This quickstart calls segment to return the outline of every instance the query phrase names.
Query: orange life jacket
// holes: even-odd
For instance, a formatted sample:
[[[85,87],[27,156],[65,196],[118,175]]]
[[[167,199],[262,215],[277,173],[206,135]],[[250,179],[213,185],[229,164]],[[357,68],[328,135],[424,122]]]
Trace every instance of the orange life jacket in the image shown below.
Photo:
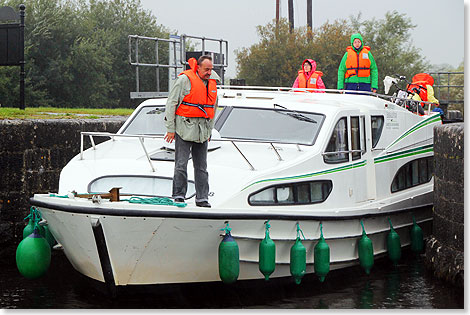
[[[190,79],[191,85],[190,93],[184,97],[182,102],[178,107],[176,111],[176,115],[187,117],[195,117],[214,118],[215,110],[214,106],[217,99],[217,93],[216,80],[209,78],[207,86],[206,86],[201,78],[197,74],[197,62],[195,58],[190,58],[188,62],[191,68],[179,74],[185,74]]]
[[[370,69],[371,63],[369,57],[370,46],[364,46],[362,50],[358,54],[351,46],[347,46],[347,53],[346,66],[347,70],[345,74],[345,79],[357,74],[358,77],[370,77]]]
[[[408,85],[407,89],[409,92],[416,93],[420,96],[421,100],[426,101],[428,101],[427,89],[427,85],[433,85],[434,81],[433,77],[426,73],[417,73],[412,79],[412,83]]]
[[[324,74],[320,71],[316,71],[312,74],[308,80],[306,78],[304,74],[303,70],[299,70],[298,73],[298,78],[299,88],[313,88],[317,89],[318,88],[317,81],[318,83],[318,78],[319,78]],[[311,92],[315,92],[313,91],[308,91]]]

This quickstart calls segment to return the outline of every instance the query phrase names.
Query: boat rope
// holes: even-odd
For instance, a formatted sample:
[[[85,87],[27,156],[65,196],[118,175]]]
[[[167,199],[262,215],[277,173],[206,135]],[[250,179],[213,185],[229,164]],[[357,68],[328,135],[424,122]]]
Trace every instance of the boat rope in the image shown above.
[[[320,230],[321,236],[320,234],[320,239],[323,239],[324,238],[323,233],[323,226],[321,222],[320,224]]]
[[[165,197],[159,197],[143,198],[134,196],[129,199],[121,199],[121,201],[126,201],[130,203],[139,204],[163,205],[171,205],[179,207],[186,207],[188,203],[175,203],[172,199]]]
[[[68,195],[59,195],[52,193],[50,193],[49,196],[50,197],[66,198],[70,198],[69,197]]]
[[[299,223],[297,223],[297,238],[300,238],[300,233],[305,241],[305,237],[302,230],[300,228]]]
[[[224,231],[225,231],[226,234],[230,233],[231,229],[229,226],[229,221],[227,221],[225,222],[226,226],[223,228],[219,230]]]
[[[143,198],[134,196],[128,199],[122,199],[119,201],[126,201],[130,203],[137,204],[142,204],[161,205],[171,205],[179,207],[186,207],[188,203],[175,203],[172,199],[165,197],[159,197]],[[59,195],[51,193],[48,195],[51,197],[66,198],[70,198],[70,196],[68,195]]]

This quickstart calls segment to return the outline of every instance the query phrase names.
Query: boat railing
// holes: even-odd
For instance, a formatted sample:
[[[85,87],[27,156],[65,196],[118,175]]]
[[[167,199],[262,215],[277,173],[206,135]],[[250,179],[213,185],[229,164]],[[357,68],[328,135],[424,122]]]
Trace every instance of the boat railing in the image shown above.
[[[90,140],[93,150],[96,150],[96,145],[93,137],[110,137],[114,141],[114,137],[134,138],[138,138],[141,144],[142,149],[150,165],[152,172],[156,171],[144,142],[144,139],[148,138],[153,139],[160,139],[164,138],[164,135],[140,135],[120,134],[104,132],[85,132],[81,132],[80,156],[79,160],[83,160],[84,142],[85,137],[88,136]],[[279,144],[296,145],[298,151],[302,151],[300,147],[301,144],[297,143],[277,141],[261,140],[240,139],[220,138],[214,138],[210,141],[231,142],[232,144],[240,154],[249,166],[252,171],[256,170],[255,168],[246,156],[236,144],[235,142],[248,143],[264,143],[269,144],[273,149],[276,156],[279,161],[283,160],[278,150],[275,146],[275,144]]]
[[[217,85],[218,89],[223,90],[233,90],[246,91],[267,92],[265,93],[274,92],[279,92],[282,94],[290,94],[293,92],[297,93],[300,92],[323,92],[333,94],[354,94],[367,95],[383,99],[397,105],[401,107],[405,107],[408,102],[413,101],[419,103],[424,104],[428,107],[426,112],[431,113],[433,106],[435,107],[438,104],[434,103],[425,101],[415,101],[411,99],[399,97],[398,96],[382,94],[372,92],[362,91],[349,90],[327,89],[301,88],[283,87],[254,86],[237,86]],[[402,104],[401,105],[394,103],[398,100],[400,100]],[[416,114],[418,114],[418,108],[416,108],[416,112],[412,111]],[[241,93],[239,96],[241,97]]]

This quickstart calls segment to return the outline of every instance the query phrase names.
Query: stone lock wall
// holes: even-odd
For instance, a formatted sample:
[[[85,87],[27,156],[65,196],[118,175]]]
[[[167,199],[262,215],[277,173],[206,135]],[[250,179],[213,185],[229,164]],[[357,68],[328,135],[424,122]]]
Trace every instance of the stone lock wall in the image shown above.
[[[24,120],[0,120],[0,256],[15,253],[15,248],[22,238],[22,231],[24,227],[24,219],[30,212],[29,198],[37,193],[57,192],[60,172],[70,159],[80,152],[80,131],[117,132],[125,121],[125,117],[118,118],[86,119]],[[108,137],[95,137],[95,144],[109,139]],[[91,146],[89,139],[85,137],[85,149]]]
[[[437,277],[463,288],[464,282],[464,123],[442,125],[434,129],[434,159],[435,163],[434,194],[433,235],[426,245],[426,264],[431,269]]]

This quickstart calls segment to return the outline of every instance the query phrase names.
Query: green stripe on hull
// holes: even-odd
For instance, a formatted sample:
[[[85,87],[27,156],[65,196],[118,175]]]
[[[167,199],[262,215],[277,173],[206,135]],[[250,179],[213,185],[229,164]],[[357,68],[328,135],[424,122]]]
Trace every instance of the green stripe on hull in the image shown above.
[[[425,153],[434,151],[433,150],[433,144],[423,146],[399,152],[394,153],[376,158],[375,157],[374,162],[375,164],[387,161],[394,160],[410,156]]]
[[[242,191],[256,184],[270,182],[275,182],[289,180],[308,178],[314,177],[322,175],[330,174],[352,169],[362,167],[366,165],[366,161],[362,161],[357,163],[356,163],[334,168],[327,170],[306,174],[294,176],[285,177],[269,179],[266,179],[255,182],[249,185],[242,189]]]
[[[388,148],[394,145],[415,131],[420,129],[430,124],[434,123],[441,122],[441,118],[439,114],[436,114],[420,122],[416,125],[412,127],[403,134],[391,144],[388,147]]]

